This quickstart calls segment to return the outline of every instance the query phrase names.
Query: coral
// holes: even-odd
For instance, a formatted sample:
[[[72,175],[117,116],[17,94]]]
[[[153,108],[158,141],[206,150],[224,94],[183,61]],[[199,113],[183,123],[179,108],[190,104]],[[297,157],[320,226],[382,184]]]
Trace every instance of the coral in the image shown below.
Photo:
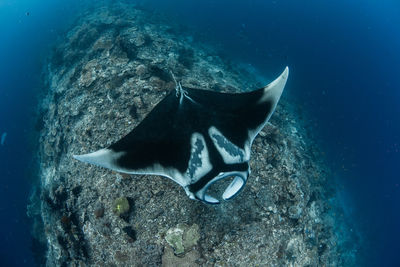
[[[169,245],[173,248],[176,255],[180,255],[184,254],[192,249],[197,243],[200,238],[199,230],[199,226],[196,224],[191,225],[190,227],[184,224],[178,224],[177,226],[168,230],[165,236],[165,239]]]
[[[102,207],[97,208],[94,212],[94,214],[96,218],[100,218],[103,217],[104,213],[104,208]]]
[[[174,249],[174,253],[177,255],[180,255],[184,253],[185,251],[185,249],[183,245],[183,234],[184,230],[178,227],[171,229],[168,230],[166,234],[165,239],[170,246]]]
[[[120,197],[116,199],[113,204],[113,211],[116,215],[120,216],[125,214],[129,212],[130,208],[129,201],[126,197]]]
[[[177,267],[175,266],[184,267],[196,267],[200,265],[196,262],[198,262],[200,257],[200,253],[196,250],[193,250],[187,253],[182,257],[179,257],[175,255],[173,250],[171,248],[167,247],[166,247],[162,256],[162,266],[167,267]]]
[[[178,51],[178,62],[179,62],[185,67],[190,70],[192,68],[195,61],[195,58],[193,49],[189,48],[183,48]]]

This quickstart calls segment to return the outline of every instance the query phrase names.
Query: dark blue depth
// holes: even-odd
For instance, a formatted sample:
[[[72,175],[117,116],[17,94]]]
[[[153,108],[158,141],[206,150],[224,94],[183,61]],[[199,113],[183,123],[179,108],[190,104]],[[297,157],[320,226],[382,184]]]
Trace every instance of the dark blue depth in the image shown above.
[[[35,147],[34,116],[37,95],[41,90],[41,74],[45,63],[45,59],[51,50],[51,44],[64,33],[66,27],[71,21],[75,4],[70,2],[66,5],[61,1],[44,0],[40,1],[17,1],[5,0],[0,3],[0,137],[3,132],[8,132],[3,146],[0,145],[0,255],[0,266],[35,266],[35,253],[43,253],[43,248],[32,242],[31,231],[32,222],[26,216],[28,200],[31,193],[34,180],[35,167],[32,156],[36,152],[31,150]]]
[[[266,77],[272,79],[288,64],[291,72],[285,95],[305,113],[310,129],[316,132],[327,160],[335,172],[332,179],[336,179],[340,185],[349,217],[364,235],[364,250],[362,254],[370,266],[399,266],[400,261],[398,257],[400,234],[400,141],[400,3],[395,0],[373,1],[316,1],[268,1],[260,0],[246,1],[210,0],[196,1],[174,0],[165,1],[148,0],[143,2],[149,8],[166,14],[196,30],[195,38],[212,43],[219,47],[227,57],[239,62],[248,63],[261,70]],[[0,224],[0,266],[34,266],[31,249],[30,222],[25,215],[32,179],[32,148],[34,98],[40,90],[42,68],[51,46],[62,35],[76,13],[78,4],[59,0],[19,1],[4,0],[0,4],[0,137],[3,132],[8,133],[4,146],[0,146]]]

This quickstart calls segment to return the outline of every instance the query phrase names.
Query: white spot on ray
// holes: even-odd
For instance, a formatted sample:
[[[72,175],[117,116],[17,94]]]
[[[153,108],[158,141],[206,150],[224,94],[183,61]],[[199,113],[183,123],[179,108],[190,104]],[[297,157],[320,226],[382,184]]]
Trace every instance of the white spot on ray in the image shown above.
[[[204,138],[201,134],[197,133],[193,133],[191,139],[191,154],[189,162],[188,168],[185,174],[191,181],[192,183],[195,182],[212,170],[212,166],[209,159],[209,155],[207,147]]]
[[[213,126],[208,129],[209,135],[218,151],[226,164],[233,164],[248,161],[250,158],[250,148],[247,141],[244,149],[242,149],[231,142],[216,128]]]

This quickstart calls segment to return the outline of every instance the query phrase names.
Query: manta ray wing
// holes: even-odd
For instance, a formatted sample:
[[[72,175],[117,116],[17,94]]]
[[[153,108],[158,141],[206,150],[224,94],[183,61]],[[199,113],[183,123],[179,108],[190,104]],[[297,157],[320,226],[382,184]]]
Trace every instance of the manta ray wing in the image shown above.
[[[182,185],[186,184],[180,178],[176,170],[181,173],[185,171],[187,167],[190,154],[190,137],[183,131],[179,131],[179,125],[177,125],[180,116],[178,111],[179,101],[175,95],[175,92],[171,92],[152,110],[142,122],[127,135],[107,148],[91,153],[83,155],[73,156],[78,160],[125,173],[136,174],[153,174],[165,176],[172,179]]]
[[[73,157],[78,160],[122,172],[134,174],[153,174],[165,176],[173,180],[182,186],[190,198],[213,204],[220,202],[206,193],[207,189],[218,180],[231,176],[235,177],[223,194],[223,199],[229,199],[235,196],[243,187],[250,172],[249,165],[251,144],[258,133],[265,125],[275,109],[284,88],[288,75],[288,67],[275,81],[265,87],[251,92],[237,94],[223,93],[191,88],[182,88],[167,95],[147,116],[142,122],[127,135],[107,148],[88,154]]]

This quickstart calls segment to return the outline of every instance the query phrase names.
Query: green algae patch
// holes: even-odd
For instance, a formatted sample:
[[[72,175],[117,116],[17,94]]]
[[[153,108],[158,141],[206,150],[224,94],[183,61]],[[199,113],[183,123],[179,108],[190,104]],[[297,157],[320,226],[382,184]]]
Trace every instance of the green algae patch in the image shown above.
[[[120,216],[125,214],[129,212],[130,208],[129,202],[127,198],[125,197],[120,197],[115,200],[113,206],[113,211],[116,215]]]

